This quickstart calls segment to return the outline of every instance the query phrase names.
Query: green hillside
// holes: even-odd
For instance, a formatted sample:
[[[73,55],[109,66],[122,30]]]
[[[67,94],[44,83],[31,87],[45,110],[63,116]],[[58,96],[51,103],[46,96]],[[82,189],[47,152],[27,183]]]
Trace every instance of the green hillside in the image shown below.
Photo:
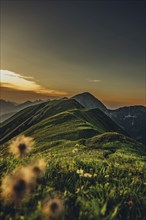
[[[60,134],[59,129],[61,129],[62,137],[63,137],[63,132],[67,130],[67,136],[66,133],[64,138],[75,138],[78,139],[82,137],[86,137],[86,135],[91,136],[95,134],[104,132],[109,131],[122,131],[112,120],[101,111],[97,109],[98,110],[87,110],[83,107],[76,101],[72,99],[68,100],[64,100],[52,101],[34,106],[29,107],[23,110],[16,114],[8,120],[1,124],[1,140],[2,144],[20,133],[21,133],[27,130],[29,134],[34,133],[33,130],[38,130],[38,134],[43,133],[41,129],[42,127],[49,136],[50,139],[54,133]],[[71,123],[75,124],[71,131]],[[55,125],[55,128],[50,128]],[[68,129],[65,128],[68,127]],[[52,130],[55,129],[55,131]]]
[[[2,143],[0,150],[2,156],[0,168],[1,181],[3,184],[3,179],[5,175],[9,175],[20,167],[22,168],[36,163],[40,158],[46,161],[47,166],[43,174],[37,180],[35,187],[28,198],[21,201],[16,205],[11,202],[7,203],[1,198],[1,206],[0,219],[27,220],[41,220],[45,219],[52,220],[61,220],[61,217],[53,218],[47,216],[43,217],[43,201],[52,194],[56,193],[60,193],[64,202],[64,220],[71,220],[141,220],[145,220],[146,194],[146,147],[134,140],[124,135],[124,132],[107,116],[101,110],[87,110],[74,100],[66,100],[62,101],[56,100],[26,108],[18,113],[1,125],[2,135]],[[18,158],[8,152],[10,143],[19,133],[34,138],[35,144],[30,153],[22,158]],[[10,184],[5,186],[9,188]]]
[[[72,101],[68,100],[66,104],[66,101],[54,100],[55,101],[51,101],[33,106],[27,108],[17,113],[9,119],[2,123],[1,124],[1,137],[2,143],[8,140],[14,136],[15,136],[28,128],[29,128],[42,120],[46,118],[66,110],[69,109],[79,108],[83,108],[80,104],[75,101]]]

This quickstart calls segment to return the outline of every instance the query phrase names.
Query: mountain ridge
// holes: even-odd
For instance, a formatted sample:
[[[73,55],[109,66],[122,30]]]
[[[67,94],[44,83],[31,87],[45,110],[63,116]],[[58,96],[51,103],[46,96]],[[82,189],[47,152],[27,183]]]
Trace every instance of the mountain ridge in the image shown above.
[[[56,100],[43,103],[33,106],[28,107],[17,113],[8,120],[5,122],[1,124],[1,130],[2,136],[1,134],[2,143],[6,142],[7,141],[11,138],[26,130],[35,125],[36,125],[37,127],[38,123],[43,123],[44,120],[49,120],[49,118],[54,116],[60,113],[68,114],[72,114],[77,122],[81,121],[80,122],[90,127],[94,130],[97,130],[97,133],[108,131],[115,131],[124,132],[121,128],[100,110],[98,109],[91,109],[89,110],[85,108],[79,103],[75,100],[73,99],[70,99],[66,100]],[[73,125],[76,126],[76,124]]]
[[[102,111],[109,117],[117,124],[121,127],[122,130],[125,130],[126,133],[133,138],[145,144],[146,144],[146,135],[145,130],[146,132],[146,125],[145,127],[146,121],[146,107],[141,105],[129,106],[121,107],[117,109],[112,110],[107,108],[104,104],[90,93],[89,92],[85,92],[76,95],[68,99],[66,97],[62,99],[54,100],[54,102],[65,101],[70,100],[74,100],[77,102],[76,104],[79,108],[78,102],[79,103],[81,108],[81,106],[83,107],[90,110],[91,109],[98,109]],[[15,118],[15,112],[6,115],[6,119],[10,116]],[[7,122],[7,120],[3,122],[2,122],[1,126],[2,126],[9,121],[9,118]],[[30,104],[30,102],[25,102],[23,107],[25,107],[25,104]],[[36,108],[37,110],[37,105],[40,103],[35,103]],[[34,109],[33,114],[35,114],[35,110]],[[132,116],[131,113],[128,112],[132,112]],[[31,106],[33,106],[32,103]]]
[[[4,100],[5,99],[0,99],[0,122],[2,122],[12,116],[17,112],[29,106],[38,104],[43,102],[43,100],[38,100],[31,102],[33,101],[26,101],[22,103],[16,103]]]
[[[100,110],[105,111],[107,110],[106,106],[98,99],[90,93],[88,92],[83,92],[85,93],[81,93],[76,95],[70,98],[77,100],[75,101],[77,101],[85,107],[91,109],[95,108],[99,108]]]

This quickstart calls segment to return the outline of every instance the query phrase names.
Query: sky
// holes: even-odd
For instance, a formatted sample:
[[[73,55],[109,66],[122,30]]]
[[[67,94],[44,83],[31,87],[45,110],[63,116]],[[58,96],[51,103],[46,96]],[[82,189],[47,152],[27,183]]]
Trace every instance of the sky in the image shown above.
[[[145,60],[146,56],[145,51],[146,20],[145,9],[145,1],[110,1],[63,1],[32,0],[28,1],[8,0],[1,0],[1,37],[0,41],[1,49],[0,65],[1,77],[1,98],[17,102],[22,102],[28,100],[42,99],[50,97],[70,97],[78,93],[89,91],[109,107],[113,108],[125,105],[146,105],[145,96],[146,92],[145,81]]]

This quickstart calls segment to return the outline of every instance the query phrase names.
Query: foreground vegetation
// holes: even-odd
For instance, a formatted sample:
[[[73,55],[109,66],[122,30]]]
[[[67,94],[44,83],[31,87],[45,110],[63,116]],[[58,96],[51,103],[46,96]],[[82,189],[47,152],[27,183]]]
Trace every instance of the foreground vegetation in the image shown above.
[[[100,134],[88,139],[72,140],[64,140],[56,142],[48,142],[46,143],[40,140],[36,142],[35,146],[30,154],[22,158],[18,158],[13,155],[8,153],[8,148],[6,145],[0,148],[3,155],[3,159],[1,159],[1,178],[3,181],[4,176],[12,173],[16,168],[28,166],[28,164],[34,164],[38,159],[43,158],[46,162],[46,169],[38,179],[36,187],[33,191],[27,198],[20,201],[19,205],[15,205],[11,202],[6,202],[1,198],[1,208],[0,219],[24,219],[28,220],[39,219],[50,219],[42,215],[42,205],[45,198],[53,193],[58,193],[62,196],[64,203],[64,216],[65,220],[107,220],[118,219],[129,220],[134,219],[145,220],[146,194],[146,150],[144,146],[125,136],[117,133],[108,132],[106,133]]]

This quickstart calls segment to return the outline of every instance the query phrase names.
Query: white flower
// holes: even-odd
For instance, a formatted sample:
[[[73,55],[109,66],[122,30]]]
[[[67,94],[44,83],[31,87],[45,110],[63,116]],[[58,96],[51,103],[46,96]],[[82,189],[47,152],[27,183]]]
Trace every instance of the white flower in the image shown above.
[[[78,149],[76,148],[75,147],[72,151],[72,153],[74,153],[78,152]]]
[[[83,177],[84,175],[84,177],[91,178],[92,176],[92,174],[88,173],[84,173]]]
[[[82,176],[84,172],[85,171],[81,168],[77,170],[77,175],[78,173],[81,177]]]

